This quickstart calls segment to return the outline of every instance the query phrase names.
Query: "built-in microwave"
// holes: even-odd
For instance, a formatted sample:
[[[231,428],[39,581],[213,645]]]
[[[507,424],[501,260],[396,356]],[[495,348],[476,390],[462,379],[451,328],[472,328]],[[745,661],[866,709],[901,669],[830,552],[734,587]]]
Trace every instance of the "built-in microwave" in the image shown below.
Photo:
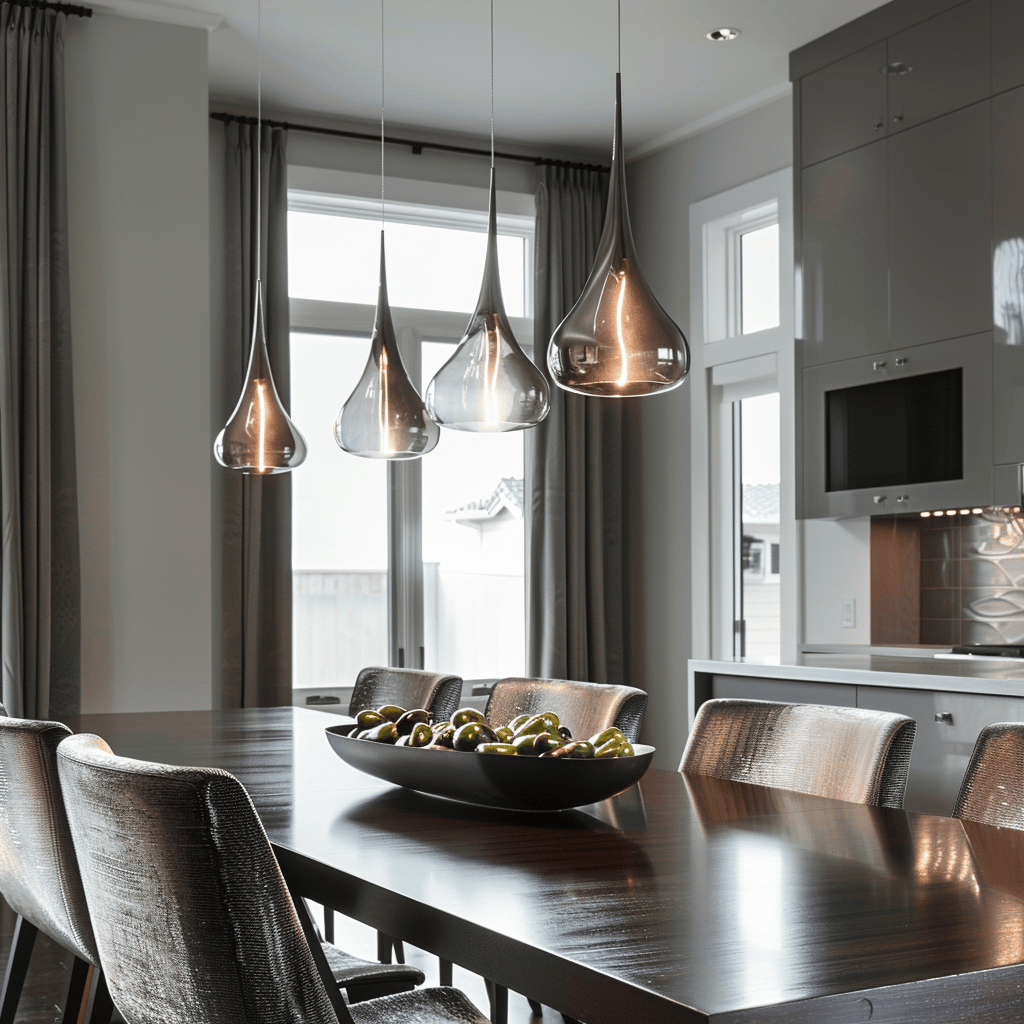
[[[810,367],[803,371],[803,513],[805,518],[836,518],[918,511],[991,502],[993,493],[992,440],[992,337],[988,334],[889,351],[873,356]]]

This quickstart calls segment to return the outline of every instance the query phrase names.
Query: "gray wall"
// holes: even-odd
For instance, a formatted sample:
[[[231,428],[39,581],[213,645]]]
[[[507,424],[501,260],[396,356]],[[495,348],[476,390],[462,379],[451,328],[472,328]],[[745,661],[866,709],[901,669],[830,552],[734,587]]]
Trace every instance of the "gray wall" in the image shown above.
[[[691,652],[690,530],[688,520],[691,499],[689,382],[668,395],[643,399],[642,490],[644,561],[643,614],[636,618],[634,641],[640,651],[641,670],[632,682],[648,691],[651,698],[643,738],[658,748],[657,765],[666,768],[677,768],[686,737],[686,664]],[[630,206],[634,236],[643,270],[658,299],[688,334],[689,328],[689,208],[690,204],[789,166],[792,162],[791,102],[788,98],[757,109],[628,166]]]
[[[211,520],[210,304],[207,32],[97,13],[92,19],[68,18],[67,75],[70,266],[83,582],[83,712],[209,708],[213,643]]]

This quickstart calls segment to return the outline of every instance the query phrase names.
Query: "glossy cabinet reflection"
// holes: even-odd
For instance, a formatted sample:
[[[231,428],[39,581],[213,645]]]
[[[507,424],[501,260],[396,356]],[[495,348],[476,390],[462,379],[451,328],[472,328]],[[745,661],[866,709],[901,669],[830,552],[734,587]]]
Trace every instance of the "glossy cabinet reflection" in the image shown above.
[[[888,349],[888,264],[887,142],[883,140],[822,162],[804,170],[802,177],[802,268],[803,360],[805,366],[857,357]]]
[[[971,0],[925,21],[908,30],[889,37],[887,59],[888,73],[888,132],[895,133],[987,98],[990,94],[990,0]]]
[[[875,140],[885,134],[887,97],[886,76],[880,72],[886,63],[886,45],[884,40],[805,77],[800,84],[802,164],[807,166]]]
[[[996,464],[1024,463],[1024,394],[1024,87],[993,98],[993,246],[994,392],[993,417],[995,426],[994,451]]]
[[[888,184],[890,308],[889,348],[922,344],[989,330],[991,326],[991,105],[985,101],[909,130],[889,140],[889,173]]]
[[[992,93],[998,93],[1024,84],[1024,4],[1019,0],[992,0]]]

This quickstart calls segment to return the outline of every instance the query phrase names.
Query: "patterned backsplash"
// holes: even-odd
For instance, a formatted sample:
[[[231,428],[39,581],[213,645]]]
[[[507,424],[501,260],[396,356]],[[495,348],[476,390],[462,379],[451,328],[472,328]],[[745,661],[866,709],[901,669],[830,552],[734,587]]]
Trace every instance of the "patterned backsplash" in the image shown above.
[[[920,644],[1024,643],[1024,525],[1021,521],[993,522],[980,515],[959,515],[920,519]]]

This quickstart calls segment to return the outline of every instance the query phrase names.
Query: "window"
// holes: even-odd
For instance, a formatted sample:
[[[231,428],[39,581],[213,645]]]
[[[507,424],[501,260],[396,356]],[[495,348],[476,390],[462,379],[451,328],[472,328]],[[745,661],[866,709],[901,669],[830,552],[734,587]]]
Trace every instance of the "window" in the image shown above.
[[[289,272],[292,301],[292,416],[310,443],[307,464],[293,476],[294,685],[297,689],[351,686],[359,669],[368,664],[394,664],[456,672],[468,680],[525,673],[523,498],[523,434],[479,435],[443,430],[437,448],[422,459],[397,465],[343,454],[334,441],[332,425],[364,368],[377,295],[380,201],[293,190],[289,191]],[[479,210],[388,202],[386,236],[389,299],[406,366],[420,392],[459,342],[479,292],[486,235],[486,191]],[[499,263],[504,297],[514,332],[525,349],[531,346],[533,216],[499,214]]]

